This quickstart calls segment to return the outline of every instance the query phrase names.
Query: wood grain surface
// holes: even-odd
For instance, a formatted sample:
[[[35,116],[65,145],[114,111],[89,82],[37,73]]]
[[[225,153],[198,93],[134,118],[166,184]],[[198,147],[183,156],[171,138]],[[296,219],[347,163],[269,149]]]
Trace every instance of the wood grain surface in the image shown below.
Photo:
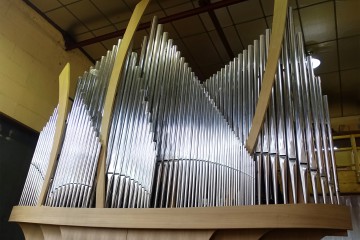
[[[67,63],[59,76],[59,97],[58,114],[56,122],[56,126],[54,138],[47,170],[44,181],[38,201],[37,206],[43,205],[46,199],[46,196],[50,182],[51,176],[53,176],[56,166],[57,157],[59,153],[62,140],[66,124],[65,125],[65,121],[67,117],[68,111],[68,104],[70,84],[70,65],[71,64]]]
[[[60,227],[55,225],[47,225],[41,224],[43,225],[40,225],[44,238],[44,240],[61,240],[63,239],[61,234]]]
[[[187,208],[178,208],[168,209],[160,208],[156,209],[152,208],[140,209],[119,209],[97,208],[86,209],[80,208],[27,207],[21,206],[14,207],[10,219],[11,222],[47,224],[67,226],[97,227],[110,228],[153,229],[233,229],[276,228],[306,228],[347,230],[352,228],[350,213],[348,206],[317,204],[289,204],[287,205],[263,205],[231,207]]]
[[[19,224],[24,234],[25,239],[28,240],[43,240],[45,239],[40,225],[25,223],[21,223]]]
[[[278,61],[281,50],[286,20],[288,0],[275,0],[274,11],[274,15],[272,25],[272,30],[269,49],[269,53],[267,61],[264,75],[260,93],[250,131],[248,138],[246,142],[246,148],[249,153],[252,154],[254,150],[258,136],[260,132],[268,106],[268,104],[271,94],[271,90],[275,80],[275,75]]]
[[[144,12],[150,1],[151,0],[141,0],[136,6],[130,20],[121,43],[115,60],[113,69],[110,78],[104,105],[103,116],[101,124],[100,140],[102,145],[98,165],[97,171],[96,192],[96,208],[103,208],[105,205],[105,167],[106,157],[107,143],[113,107],[114,102],[116,94],[117,88],[129,48],[130,47],[137,27],[140,22],[142,15],[143,17]]]

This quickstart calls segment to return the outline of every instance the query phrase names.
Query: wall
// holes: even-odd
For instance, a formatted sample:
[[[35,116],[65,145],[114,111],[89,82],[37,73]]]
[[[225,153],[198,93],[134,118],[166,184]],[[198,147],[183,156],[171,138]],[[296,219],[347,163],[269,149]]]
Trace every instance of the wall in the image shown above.
[[[353,132],[360,131],[360,115],[358,115],[354,116],[342,117],[336,118],[332,118],[331,121],[332,129],[336,132]]]
[[[61,34],[56,30],[38,14],[20,0],[0,0],[0,112],[38,131],[42,128],[47,121],[58,101],[58,76],[66,63],[70,61],[71,67],[71,93],[73,96],[77,77],[93,64],[78,50],[68,51],[64,51],[64,43]]]

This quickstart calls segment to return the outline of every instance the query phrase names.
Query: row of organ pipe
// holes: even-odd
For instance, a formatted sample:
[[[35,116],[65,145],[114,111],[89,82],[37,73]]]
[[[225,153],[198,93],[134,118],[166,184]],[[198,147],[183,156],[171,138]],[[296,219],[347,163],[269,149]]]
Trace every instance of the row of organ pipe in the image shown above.
[[[202,83],[198,79],[162,26],[154,17],[150,35],[144,38],[141,52],[128,52],[120,80],[114,105],[106,153],[106,208],[141,208],[204,207],[291,203],[340,203],[327,100],[326,96],[322,96],[320,79],[314,76],[310,56],[306,56],[301,33],[295,35],[290,8],[276,75],[267,112],[254,154],[248,153],[245,146],[255,112],[264,73],[270,40],[270,30],[268,30],[244,50],[227,65]],[[67,118],[66,128],[55,172],[48,190],[45,205],[56,207],[93,207],[95,199],[96,173],[101,146],[99,137],[105,98],[110,77],[121,40],[118,44],[79,79],[73,104]],[[49,160],[57,113],[56,109],[48,123],[41,132],[19,205],[33,205],[37,203]]]
[[[56,123],[58,111],[58,108],[55,108],[54,111],[49,120],[40,132],[38,140],[29,169],[25,184],[23,190],[22,194],[20,198],[19,205],[36,205],[38,199],[40,195],[41,190],[44,180],[48,166],[51,150],[55,133]]]
[[[336,168],[332,142],[332,136],[328,108],[327,97],[322,95],[320,78],[314,76],[314,71],[311,64],[311,56],[306,56],[301,33],[295,33],[290,9],[284,36],[282,50],[278,63],[275,79],[275,84],[272,89],[269,105],[253,157],[256,164],[256,198],[258,204],[267,203],[289,203],[291,197],[291,202],[337,203],[339,199],[339,190],[336,175]],[[266,35],[262,35],[250,45],[231,62],[207,80],[204,85],[237,137],[244,145],[251,127],[251,121],[254,115],[257,99],[259,95],[270,42],[270,30],[266,30]],[[311,191],[313,199],[309,200]],[[322,199],[319,198],[320,191]]]

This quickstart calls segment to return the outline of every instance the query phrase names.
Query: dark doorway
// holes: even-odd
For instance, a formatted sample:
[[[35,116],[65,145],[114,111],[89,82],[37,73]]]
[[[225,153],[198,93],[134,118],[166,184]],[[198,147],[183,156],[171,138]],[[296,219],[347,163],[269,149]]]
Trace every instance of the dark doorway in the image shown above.
[[[30,164],[35,148],[39,134],[39,133],[26,127],[7,117],[0,113],[0,218],[0,239],[13,240],[25,239],[20,228],[16,223],[9,223],[8,220],[13,206],[18,204],[22,191]]]

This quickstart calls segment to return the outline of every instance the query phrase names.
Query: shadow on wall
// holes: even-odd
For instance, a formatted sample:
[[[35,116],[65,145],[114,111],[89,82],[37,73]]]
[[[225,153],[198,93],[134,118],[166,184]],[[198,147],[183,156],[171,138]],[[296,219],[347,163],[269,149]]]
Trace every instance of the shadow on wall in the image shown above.
[[[8,222],[9,217],[13,206],[18,204],[29,167],[38,138],[38,133],[25,127],[10,119],[0,114],[0,218],[0,239],[13,240],[25,239],[20,228],[17,224]]]

